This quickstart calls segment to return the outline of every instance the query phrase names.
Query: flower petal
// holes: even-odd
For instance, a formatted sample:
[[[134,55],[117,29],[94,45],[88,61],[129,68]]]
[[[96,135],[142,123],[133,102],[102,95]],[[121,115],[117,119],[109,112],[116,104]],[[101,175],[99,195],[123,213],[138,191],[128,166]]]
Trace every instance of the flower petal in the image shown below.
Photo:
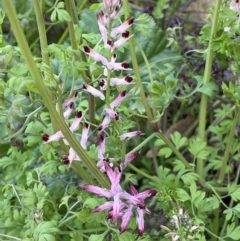
[[[82,132],[81,140],[80,143],[84,150],[85,148],[86,150],[86,145],[88,137],[88,133],[90,128],[90,125],[87,123],[83,123]]]
[[[107,198],[111,198],[113,196],[110,191],[93,185],[83,184],[81,184],[80,187],[85,190],[89,192],[94,193],[100,196],[106,197]]]
[[[71,132],[72,132],[76,131],[79,127],[79,124],[83,117],[83,115],[81,111],[77,112],[76,113],[75,118],[73,122],[69,128]]]
[[[121,120],[118,114],[113,110],[109,108],[105,108],[106,113],[112,118],[116,120],[121,122]]]
[[[98,90],[91,86],[87,84],[83,84],[83,88],[82,89],[87,92],[91,93],[92,95],[100,98],[101,100],[105,100],[105,96]]]
[[[110,117],[107,115],[106,115],[103,120],[102,124],[98,127],[98,131],[101,132],[107,127],[108,127],[108,126],[111,121]]]
[[[42,140],[46,143],[48,143],[54,141],[58,141],[61,137],[62,139],[63,135],[61,131],[59,131],[54,134],[53,135],[49,135],[45,133],[42,135]]]
[[[66,110],[64,111],[63,116],[64,114],[64,119],[68,119],[73,110],[74,106],[74,104],[75,103],[71,102]]]
[[[107,66],[108,62],[106,58],[95,51],[88,46],[84,46],[83,49],[84,52],[90,56],[96,61],[100,62],[104,65]]]
[[[131,70],[133,69],[129,68],[129,64],[125,62],[117,63],[110,62],[105,66],[110,70]]]
[[[92,212],[98,212],[106,210],[108,210],[112,209],[113,205],[113,201],[107,201],[109,202],[105,202],[105,203],[94,208]]]
[[[62,104],[62,108],[64,108],[70,105],[70,103],[75,101],[78,95],[78,92],[76,91],[74,92],[73,92],[72,96],[69,98],[71,99],[69,99]]]
[[[133,24],[134,19],[135,18],[131,17],[119,26],[117,27],[112,30],[110,35],[114,38],[115,37],[119,34],[120,34],[124,32]]]
[[[127,76],[123,78],[111,78],[110,81],[110,85],[112,86],[127,85],[134,84],[136,83],[131,81],[133,80],[132,77],[128,76]]]
[[[137,152],[134,152],[127,156],[125,160],[124,161],[123,165],[125,166],[134,159],[140,154],[140,151],[135,151]]]
[[[122,218],[122,222],[120,228],[120,234],[121,234],[125,231],[128,224],[133,213],[132,211],[133,207],[133,205],[129,205],[129,206],[127,210],[124,214]]]
[[[145,134],[140,131],[132,131],[134,132],[129,132],[121,135],[119,136],[121,141],[122,140],[129,138],[132,138],[136,136],[143,135]]]
[[[114,101],[112,101],[111,105],[110,103],[110,108],[113,109],[119,105],[120,105],[121,102],[126,98],[128,94],[127,95],[127,91],[122,91]]]
[[[104,158],[105,148],[105,143],[106,137],[105,139],[105,134],[100,134],[98,139],[99,141],[98,154],[98,158],[102,158],[100,159]]]
[[[138,226],[138,232],[140,236],[142,236],[144,231],[144,213],[143,209],[137,208],[137,219],[136,219]]]

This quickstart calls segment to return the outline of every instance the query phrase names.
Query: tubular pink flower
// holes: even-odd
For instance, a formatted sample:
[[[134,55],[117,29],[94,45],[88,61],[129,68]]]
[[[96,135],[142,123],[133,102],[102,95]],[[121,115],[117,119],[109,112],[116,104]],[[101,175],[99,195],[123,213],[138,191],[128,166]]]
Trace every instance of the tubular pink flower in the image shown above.
[[[111,102],[110,107],[112,109],[113,109],[119,105],[120,105],[121,102],[126,98],[128,94],[127,91],[122,91],[115,100]]]
[[[113,221],[115,224],[116,225],[117,225],[118,217],[119,219],[120,207],[120,193],[117,192],[113,197],[114,198],[113,205],[112,210],[113,208],[112,217]]]
[[[71,102],[66,110],[63,114],[64,115],[64,119],[68,119],[73,110],[74,106],[74,104],[75,103]]]
[[[113,201],[109,201],[105,203],[94,208],[92,212],[98,212],[112,209],[113,205]]]
[[[132,131],[134,132],[129,132],[121,135],[119,136],[121,141],[122,140],[129,138],[132,138],[136,136],[143,135],[145,134],[140,131]]]
[[[98,19],[98,24],[99,30],[101,34],[104,44],[105,48],[107,45],[107,30],[105,26],[106,24],[103,23],[106,22],[110,22],[107,20],[106,19],[104,15],[100,15],[101,12],[97,15]],[[104,18],[101,17],[103,16]]]
[[[109,108],[105,108],[106,113],[113,119],[114,119],[121,122],[121,120],[118,114],[113,110]]]
[[[119,34],[121,34],[125,32],[133,23],[134,19],[135,18],[131,17],[119,26],[113,29],[110,35],[114,38],[115,37]]]
[[[130,35],[129,37],[129,32],[127,31],[123,33],[122,34],[122,35],[118,40],[114,42],[112,47],[111,49],[113,50],[123,45],[126,41],[130,39],[133,35]]]
[[[106,67],[110,70],[118,70],[116,71],[121,70],[131,70],[133,69],[129,68],[129,64],[125,62],[120,63],[116,63],[115,61],[115,63],[111,62],[109,62]]]
[[[79,123],[80,123],[83,117],[83,115],[81,111],[80,111],[76,113],[75,118],[69,129],[70,129],[71,133],[72,132],[76,131],[79,127]]]
[[[127,210],[122,217],[122,222],[120,228],[120,234],[121,234],[125,231],[127,226],[129,222],[131,217],[132,217],[133,211],[132,213],[133,206],[134,205],[130,204],[127,209]]]
[[[144,212],[143,214],[144,210],[143,209],[137,208],[137,219],[136,219],[138,226],[138,233],[141,237],[143,235],[144,229]]]
[[[80,143],[84,150],[85,148],[86,150],[86,145],[88,137],[88,133],[89,131],[90,125],[86,123],[83,123],[82,132],[81,140]]]
[[[80,187],[87,191],[98,195],[98,196],[102,196],[107,198],[111,198],[113,196],[111,192],[108,190],[98,187],[91,185],[86,184],[82,184],[81,186],[80,184]]]
[[[98,90],[91,86],[87,84],[83,84],[83,88],[82,89],[87,92],[91,93],[92,95],[100,98],[101,100],[105,100],[105,96]]]
[[[111,121],[110,117],[107,115],[106,115],[103,120],[102,124],[98,127],[98,131],[101,132],[107,127],[108,127],[108,126]]]
[[[102,158],[104,158],[105,148],[105,143],[106,137],[105,139],[105,134],[100,134],[98,139],[99,141],[98,154],[98,158],[104,159]]]
[[[136,158],[140,153],[140,151],[135,151],[137,152],[134,152],[127,156],[125,160],[124,161],[123,165],[125,166],[130,162]]]
[[[103,65],[107,66],[108,64],[108,62],[106,58],[95,51],[88,46],[84,46],[83,51],[90,56],[96,61],[98,61],[102,63]]]
[[[110,81],[110,86],[114,86],[127,85],[134,84],[136,83],[131,81],[134,79],[131,79],[133,78],[127,75],[126,77],[122,78],[111,78]]]
[[[53,135],[49,135],[45,133],[42,135],[42,140],[46,143],[48,143],[54,141],[58,141],[61,137],[62,139],[63,135],[61,131],[59,131],[54,134]]]
[[[70,103],[75,101],[78,95],[78,92],[76,91],[74,92],[73,92],[72,96],[69,98],[71,99],[69,99],[62,104],[62,108],[64,108],[70,105]]]

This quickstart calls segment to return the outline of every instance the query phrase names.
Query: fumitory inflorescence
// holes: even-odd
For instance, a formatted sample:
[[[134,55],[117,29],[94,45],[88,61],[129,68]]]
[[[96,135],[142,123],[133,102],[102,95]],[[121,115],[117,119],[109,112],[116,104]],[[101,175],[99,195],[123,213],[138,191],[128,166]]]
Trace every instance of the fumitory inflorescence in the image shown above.
[[[104,9],[97,14],[98,27],[102,37],[104,47],[109,54],[108,58],[102,55],[87,45],[83,46],[82,51],[103,66],[103,76],[97,80],[99,89],[95,87],[90,83],[84,83],[80,91],[87,92],[103,101],[106,101],[107,105],[103,109],[103,120],[92,133],[97,135],[98,143],[98,160],[96,164],[101,172],[105,172],[111,183],[111,188],[108,190],[97,186],[86,184],[81,184],[80,187],[85,190],[103,197],[107,199],[105,203],[95,208],[92,212],[108,211],[107,219],[112,221],[116,226],[120,220],[121,224],[119,229],[121,234],[125,231],[130,220],[135,212],[137,217],[138,232],[141,236],[144,231],[144,213],[150,214],[150,212],[146,207],[144,201],[146,198],[154,196],[156,192],[153,188],[139,193],[135,188],[132,183],[129,183],[130,194],[122,188],[120,181],[124,167],[126,166],[140,154],[140,150],[130,152],[116,167],[114,164],[114,158],[109,157],[105,152],[107,133],[107,129],[112,122],[118,122],[119,126],[123,121],[116,109],[130,94],[127,90],[121,90],[118,96],[109,101],[109,94],[104,95],[104,90],[109,92],[112,88],[117,87],[124,88],[124,86],[134,85],[133,77],[128,74],[122,77],[118,77],[114,76],[114,71],[121,71],[132,70],[126,61],[121,62],[117,62],[117,55],[115,51],[134,35],[129,34],[128,28],[133,24],[135,18],[131,17],[116,27],[112,28],[113,22],[117,17],[122,5],[122,0],[103,0]],[[63,103],[63,118],[73,134],[81,124],[81,136],[79,143],[86,151],[90,132],[90,126],[89,122],[83,120],[85,113],[77,112],[74,121],[69,126],[69,118],[74,108],[74,103],[78,95],[76,90],[71,97]],[[62,137],[65,144],[69,145],[61,131],[59,131],[52,135],[43,134],[42,138],[45,143],[58,140]],[[128,139],[145,134],[140,131],[132,131],[127,133],[118,133],[119,140],[123,142]],[[69,154],[63,157],[63,161],[70,164],[74,161],[81,161],[71,146],[69,148]]]

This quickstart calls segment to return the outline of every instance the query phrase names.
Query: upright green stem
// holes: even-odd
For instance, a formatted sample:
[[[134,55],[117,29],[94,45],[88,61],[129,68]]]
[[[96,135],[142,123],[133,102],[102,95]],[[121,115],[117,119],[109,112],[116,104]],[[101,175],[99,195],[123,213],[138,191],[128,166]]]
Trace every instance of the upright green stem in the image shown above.
[[[206,59],[204,75],[203,84],[206,85],[210,80],[212,66],[213,56],[213,44],[212,39],[213,39],[217,29],[219,10],[220,10],[221,0],[216,0],[216,4],[215,7],[213,21],[210,36],[207,55]],[[206,114],[207,110],[208,96],[202,93],[201,98],[200,108],[199,119],[199,137],[203,142],[205,137],[206,119]],[[198,158],[197,163],[197,172],[200,176],[201,178],[203,175],[203,160]]]
[[[131,55],[132,62],[135,78],[136,76],[136,82],[137,84],[140,89],[140,94],[142,102],[149,120],[151,123],[154,119],[150,107],[148,103],[142,83],[137,60],[135,51],[135,47],[134,38],[130,38],[129,41],[129,47]],[[127,20],[130,16],[128,0],[123,0],[123,4],[125,16],[125,17]],[[158,131],[157,125],[155,124],[153,124],[154,130],[157,131]],[[129,28],[130,36],[132,33],[132,27]]]
[[[224,155],[222,161],[222,165],[220,171],[218,180],[218,184],[222,185],[223,183],[224,178],[228,161],[229,157],[230,150],[232,143],[232,142],[234,135],[237,123],[239,122],[240,114],[240,109],[238,106],[236,109],[236,113],[232,123],[231,129],[228,137],[226,147],[224,153]]]
[[[73,148],[76,153],[81,159],[89,170],[97,179],[102,186],[109,189],[109,183],[106,178],[99,170],[84,149],[80,145],[67,126],[62,118],[60,118],[52,102],[50,93],[48,89],[45,85],[41,77],[41,75],[36,65],[21,27],[14,7],[11,0],[2,0],[3,5],[9,19],[11,26],[19,47],[28,67],[30,73],[35,82],[37,88],[42,97],[44,103],[48,109],[51,116],[53,120],[61,131],[71,147]],[[91,177],[91,183],[94,183],[93,179]],[[74,163],[74,165],[78,164],[79,163]],[[81,173],[78,174],[81,176]]]
[[[42,55],[42,59],[45,64],[49,65],[49,57],[47,52],[45,51],[48,45],[47,41],[46,32],[45,23],[40,6],[39,1],[40,0],[33,0],[33,3],[36,17],[38,28],[40,43]]]

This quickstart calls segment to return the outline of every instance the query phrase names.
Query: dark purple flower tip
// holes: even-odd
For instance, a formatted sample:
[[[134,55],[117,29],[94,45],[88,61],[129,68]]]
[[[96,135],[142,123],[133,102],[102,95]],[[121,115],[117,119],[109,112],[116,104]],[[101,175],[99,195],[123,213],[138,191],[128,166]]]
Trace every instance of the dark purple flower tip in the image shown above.
[[[115,54],[114,53],[112,57],[115,59],[116,59],[117,55]]]
[[[69,106],[71,110],[72,109],[74,108],[74,103],[72,101]]]
[[[142,238],[144,230],[142,230],[138,229],[138,233],[140,237],[141,236]]]
[[[99,135],[99,141],[102,142],[104,141],[104,135]]]
[[[125,62],[124,61],[121,65],[122,67],[126,69],[129,68],[129,64]]]
[[[86,53],[90,53],[91,50],[89,46],[84,46],[83,48]]]
[[[42,140],[46,142],[48,141],[50,136],[48,134],[44,133],[42,136]]]
[[[89,124],[88,123],[84,123],[85,128],[88,128],[89,126]]]
[[[119,116],[116,114],[115,113],[115,118],[114,119],[118,121],[119,120]]]
[[[122,33],[122,37],[124,38],[128,38],[129,36],[129,31],[125,31],[127,32]]]
[[[98,81],[99,87],[104,87],[104,83],[103,79],[102,79]]]
[[[125,97],[127,93],[127,91],[125,90],[121,92],[121,97]]]
[[[63,163],[65,164],[69,164],[70,162],[69,158],[67,157],[69,156],[64,156],[62,159]]]
[[[128,20],[128,24],[130,25],[133,24],[134,20],[134,17],[130,17]]]
[[[116,6],[115,9],[116,12],[118,12],[120,8],[119,6]]]
[[[82,116],[82,112],[81,111],[77,111],[76,114],[76,118],[81,118]]]
[[[86,91],[87,87],[84,83],[82,89],[85,89]]]
[[[127,76],[126,75],[125,80],[126,82],[131,83],[133,79],[131,78],[133,77]],[[127,66],[126,68],[128,68]]]
[[[74,94],[75,99],[78,95],[78,92],[76,91]]]
[[[101,11],[97,14],[97,17],[98,19],[104,17],[104,13],[105,12]]]
[[[111,48],[114,44],[114,42],[110,40],[107,40],[107,46],[108,44]]]
[[[101,124],[97,129],[99,130],[97,131],[102,131],[103,127]]]
[[[158,192],[154,189],[150,189],[149,192],[149,198],[151,196],[155,196],[157,193]]]

